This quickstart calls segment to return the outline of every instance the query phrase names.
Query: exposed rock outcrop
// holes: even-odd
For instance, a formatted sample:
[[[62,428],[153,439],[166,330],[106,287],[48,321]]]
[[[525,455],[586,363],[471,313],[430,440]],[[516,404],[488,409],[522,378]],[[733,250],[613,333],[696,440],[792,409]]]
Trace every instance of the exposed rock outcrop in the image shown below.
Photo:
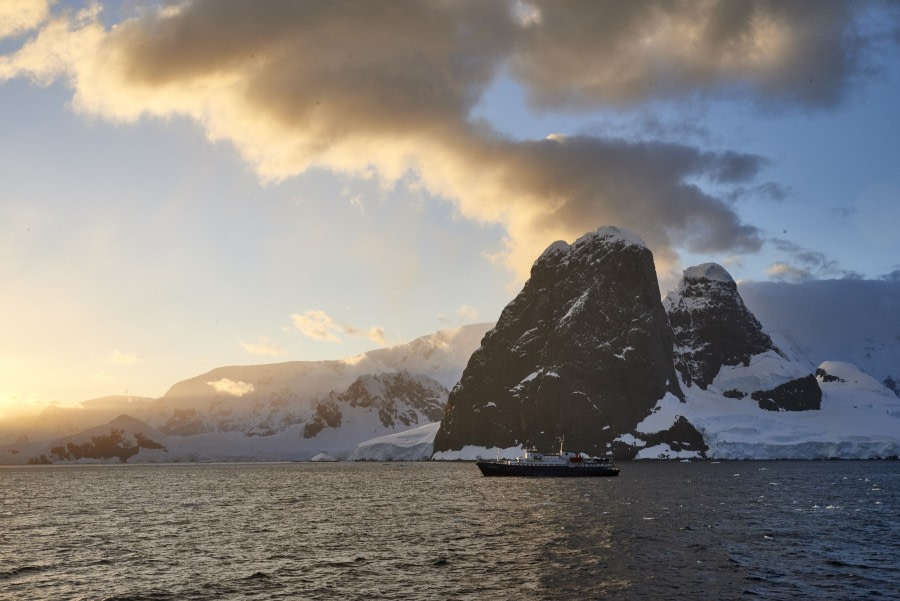
[[[661,303],[652,253],[635,234],[607,226],[584,236],[571,245],[557,241],[538,258],[522,291],[504,310],[495,328],[486,335],[481,346],[472,356],[458,385],[451,391],[444,417],[435,439],[435,452],[459,449],[466,445],[511,447],[520,444],[548,449],[557,447],[557,438],[565,435],[567,447],[596,454],[613,450],[613,440],[634,429],[667,393],[683,398],[672,362],[672,334]],[[618,456],[634,456],[627,449]]]
[[[407,428],[436,421],[441,418],[448,391],[431,377],[421,375],[415,376],[405,371],[401,372],[361,376],[342,393],[331,395],[316,406],[314,416],[304,427],[303,438],[313,438],[326,428],[340,428],[345,413],[352,413],[359,417],[366,414],[375,414],[383,428]]]
[[[674,334],[675,350],[675,366],[687,387],[695,384],[705,390],[718,373],[722,366],[747,365],[753,355],[776,349],[770,337],[764,332],[760,323],[746,307],[730,274],[718,264],[706,263],[685,270],[677,290],[669,293],[663,301]]]
[[[820,409],[822,394],[815,376],[805,367],[790,361],[782,355],[754,315],[747,309],[730,274],[718,264],[706,263],[685,270],[677,290],[668,294],[664,301],[675,340],[674,361],[683,383],[688,387],[695,385],[704,390],[714,384],[725,397],[741,399],[748,396],[764,409],[772,411],[799,411]]]

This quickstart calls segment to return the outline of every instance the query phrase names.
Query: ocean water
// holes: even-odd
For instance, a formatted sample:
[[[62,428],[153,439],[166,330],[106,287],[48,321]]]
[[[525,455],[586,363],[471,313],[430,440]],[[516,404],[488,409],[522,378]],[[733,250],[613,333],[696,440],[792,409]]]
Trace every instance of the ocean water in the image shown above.
[[[900,595],[900,462],[624,462],[620,478],[576,479],[483,478],[470,463],[256,464],[0,467],[0,599],[261,599],[518,599],[897,599]]]

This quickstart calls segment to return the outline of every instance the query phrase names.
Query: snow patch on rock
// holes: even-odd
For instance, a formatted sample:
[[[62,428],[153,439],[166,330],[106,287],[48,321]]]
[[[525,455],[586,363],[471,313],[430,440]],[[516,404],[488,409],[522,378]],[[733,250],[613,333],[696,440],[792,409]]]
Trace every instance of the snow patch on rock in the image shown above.
[[[756,391],[771,390],[784,383],[810,375],[808,366],[798,363],[789,361],[773,350],[751,356],[749,365],[722,366],[709,388],[722,392],[737,390],[747,394]]]
[[[556,254],[567,253],[571,248],[569,244],[562,240],[558,240],[549,245],[545,250],[538,258],[535,263],[540,262],[545,259]]]
[[[670,393],[667,393],[657,404],[650,415],[637,425],[635,429],[637,433],[650,434],[663,431],[673,426],[678,417],[684,415],[685,404],[680,401],[677,397]]]
[[[704,279],[729,283],[733,283],[734,281],[731,275],[719,264],[710,262],[687,268],[683,272],[683,276],[685,280],[697,280]]]
[[[627,229],[613,226],[605,226],[598,228],[595,232],[590,232],[578,238],[572,246],[576,247],[594,240],[598,239],[606,243],[623,243],[627,245],[633,245],[646,248],[647,246],[643,239],[635,233]]]

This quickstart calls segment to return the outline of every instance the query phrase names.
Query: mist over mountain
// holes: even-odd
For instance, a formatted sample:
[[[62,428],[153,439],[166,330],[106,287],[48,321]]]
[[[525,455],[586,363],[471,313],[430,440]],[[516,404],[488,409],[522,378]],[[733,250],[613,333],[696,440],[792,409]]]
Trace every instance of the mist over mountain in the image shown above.
[[[163,445],[165,452],[144,450],[128,455],[128,461],[307,460],[317,456],[345,457],[359,442],[437,421],[441,417],[449,390],[490,324],[476,324],[441,331],[406,343],[335,361],[289,362],[262,365],[222,367],[177,383],[160,399],[113,397],[88,401],[77,407],[48,407],[40,416],[24,421],[3,423],[0,432],[0,462],[21,463],[43,456],[53,460],[74,461],[74,456],[50,452],[53,447],[84,444],[83,437],[124,437],[133,444],[135,431]],[[125,430],[116,420],[122,415],[134,420]]]
[[[800,283],[772,282],[741,282],[739,289],[749,309],[757,316],[780,350],[793,360],[815,367],[827,360],[851,363],[900,394],[900,279],[885,278],[878,280],[847,279],[831,280],[818,280]]]

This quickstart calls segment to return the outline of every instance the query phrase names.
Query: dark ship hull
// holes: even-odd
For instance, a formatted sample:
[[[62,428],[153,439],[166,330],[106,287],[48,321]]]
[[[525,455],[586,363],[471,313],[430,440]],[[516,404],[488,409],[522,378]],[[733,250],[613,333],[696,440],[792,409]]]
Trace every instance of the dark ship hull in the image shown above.
[[[550,477],[610,477],[619,475],[619,468],[605,463],[591,465],[586,462],[578,464],[554,465],[527,464],[503,461],[477,460],[476,464],[484,476]]]

